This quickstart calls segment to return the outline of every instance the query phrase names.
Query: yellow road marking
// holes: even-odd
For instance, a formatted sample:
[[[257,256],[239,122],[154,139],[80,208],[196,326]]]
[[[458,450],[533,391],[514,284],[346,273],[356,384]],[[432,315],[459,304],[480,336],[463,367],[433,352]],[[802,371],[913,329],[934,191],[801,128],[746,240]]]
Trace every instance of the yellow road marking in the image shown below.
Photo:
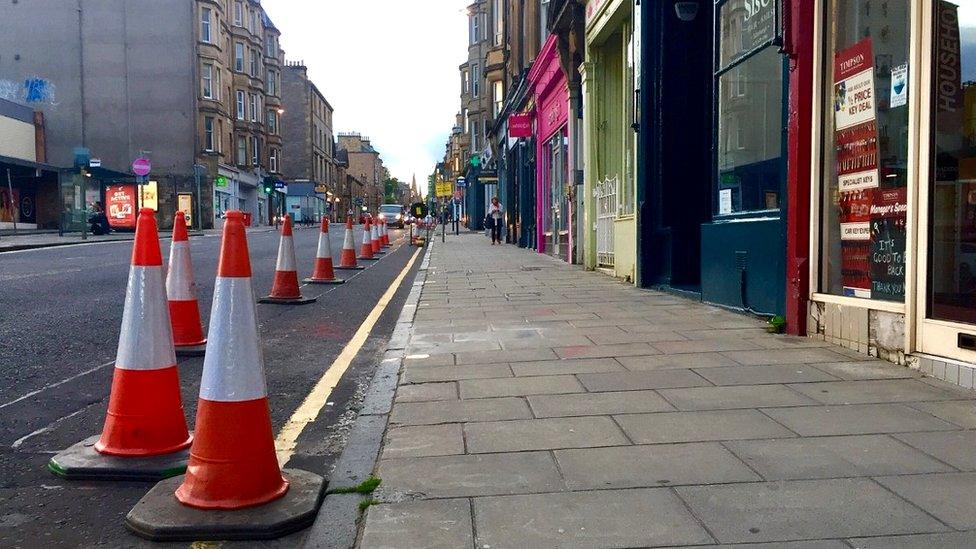
[[[421,250],[418,249],[386,291],[338,356],[282,428],[275,441],[275,447],[280,467],[284,467],[294,453],[297,440],[307,425],[316,419],[334,389],[362,347],[384,311],[391,301],[399,287],[418,257]]]

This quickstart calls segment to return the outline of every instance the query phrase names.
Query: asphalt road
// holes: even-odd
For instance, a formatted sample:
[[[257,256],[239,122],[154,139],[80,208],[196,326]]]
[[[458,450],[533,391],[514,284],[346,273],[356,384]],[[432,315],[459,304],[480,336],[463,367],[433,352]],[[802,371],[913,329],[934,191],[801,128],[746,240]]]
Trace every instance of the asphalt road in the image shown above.
[[[146,546],[123,528],[123,517],[151,485],[128,482],[66,482],[45,470],[51,455],[101,430],[109,394],[132,243],[123,242],[0,253],[0,547]],[[416,251],[402,240],[378,261],[366,262],[364,271],[336,271],[347,283],[335,286],[305,286],[302,293],[319,297],[316,303],[303,306],[257,305],[273,423],[276,433],[324,373]],[[306,469],[326,476],[343,447],[346,433],[356,415],[360,399],[399,314],[419,264],[418,259],[316,421],[305,429],[288,467]],[[220,241],[218,234],[190,238],[203,322],[209,315]],[[271,288],[279,236],[273,231],[259,229],[248,233],[255,292],[266,294]],[[180,359],[180,375],[188,423],[192,429],[203,358]],[[318,236],[316,227],[294,232],[300,278],[310,274]],[[332,244],[337,265],[343,227],[333,225]],[[266,545],[291,546],[300,541],[302,533]],[[169,240],[162,240],[164,256],[168,256]],[[391,241],[404,233],[390,230]],[[356,241],[361,243],[361,229],[356,227]]]

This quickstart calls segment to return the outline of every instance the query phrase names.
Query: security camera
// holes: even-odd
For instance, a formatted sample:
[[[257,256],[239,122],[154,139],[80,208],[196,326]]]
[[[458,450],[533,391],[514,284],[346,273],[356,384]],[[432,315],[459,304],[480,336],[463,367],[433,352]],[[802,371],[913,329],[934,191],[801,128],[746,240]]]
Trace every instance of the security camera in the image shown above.
[[[698,1],[678,1],[673,5],[677,16],[681,21],[688,22],[692,21],[696,18],[699,8]]]

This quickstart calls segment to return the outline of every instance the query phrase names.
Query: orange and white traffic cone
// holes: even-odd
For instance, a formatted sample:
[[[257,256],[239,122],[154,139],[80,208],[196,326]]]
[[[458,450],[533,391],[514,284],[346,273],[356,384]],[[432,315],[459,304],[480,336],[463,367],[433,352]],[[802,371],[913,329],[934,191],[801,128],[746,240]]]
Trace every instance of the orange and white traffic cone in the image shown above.
[[[361,270],[365,268],[358,265],[355,250],[355,243],[352,217],[347,217],[342,248],[340,254],[340,262],[336,269],[347,270]]]
[[[315,302],[317,298],[307,298],[302,295],[300,290],[294,248],[291,215],[286,213],[282,228],[275,273],[272,289],[269,295],[258,300],[259,303],[285,304],[307,304]]]
[[[51,459],[48,469],[64,477],[81,479],[156,480],[181,473],[186,464],[186,448],[191,444],[181,399],[180,385],[168,308],[158,233],[153,210],[144,207],[138,217],[110,398],[101,435],[81,442]]]
[[[207,343],[213,347],[205,358],[197,408],[196,430],[186,475],[158,483],[126,516],[126,525],[141,536],[159,540],[198,539],[227,539],[228,533],[240,538],[275,537],[305,527],[313,521],[324,485],[321,477],[304,471],[280,469],[276,452],[256,312],[252,299],[251,270],[242,212],[232,210],[226,214]],[[274,506],[258,507],[279,500]]]
[[[391,246],[391,243],[388,230],[389,229],[388,224],[385,223],[384,226],[383,236],[384,242],[387,247]]]
[[[178,356],[202,356],[205,351],[206,340],[203,334],[201,320],[191,259],[185,215],[182,211],[177,211],[175,215],[166,282],[166,289],[175,349]]]
[[[371,223],[369,219],[366,219],[364,227],[362,244],[360,254],[357,258],[359,260],[371,260],[375,259],[372,244],[372,234]]]
[[[388,222],[384,219],[381,225],[380,232],[380,242],[381,246],[385,248],[390,246],[389,240],[387,234]]]
[[[371,242],[370,242],[372,253],[375,255],[383,255],[382,247],[380,241],[379,231],[380,231],[379,227],[382,222],[378,220],[372,227],[370,232],[371,236]]]
[[[321,230],[319,236],[316,258],[312,276],[303,281],[307,283],[320,284],[339,284],[344,283],[344,280],[336,278],[334,270],[331,248],[331,241],[329,231],[329,222],[328,218],[323,216],[321,224]]]

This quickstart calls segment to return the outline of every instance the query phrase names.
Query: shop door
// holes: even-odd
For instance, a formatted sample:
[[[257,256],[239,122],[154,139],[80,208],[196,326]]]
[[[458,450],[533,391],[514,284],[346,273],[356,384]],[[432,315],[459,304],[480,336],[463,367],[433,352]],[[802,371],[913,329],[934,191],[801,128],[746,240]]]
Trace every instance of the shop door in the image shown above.
[[[549,178],[550,217],[548,224],[551,231],[551,240],[546,251],[551,255],[558,257],[567,258],[568,239],[566,192],[565,194],[567,152],[565,142],[561,131],[551,141],[547,148],[550,153],[549,164]]]
[[[920,280],[918,300],[917,347],[921,352],[976,363],[976,123],[976,49],[972,45],[976,39],[976,2],[950,2],[934,0],[927,12],[931,17],[926,27],[931,29],[926,41],[933,50],[931,66],[923,77],[921,98],[923,107],[922,135],[932,138],[922,140],[920,170],[919,238],[918,271]]]

